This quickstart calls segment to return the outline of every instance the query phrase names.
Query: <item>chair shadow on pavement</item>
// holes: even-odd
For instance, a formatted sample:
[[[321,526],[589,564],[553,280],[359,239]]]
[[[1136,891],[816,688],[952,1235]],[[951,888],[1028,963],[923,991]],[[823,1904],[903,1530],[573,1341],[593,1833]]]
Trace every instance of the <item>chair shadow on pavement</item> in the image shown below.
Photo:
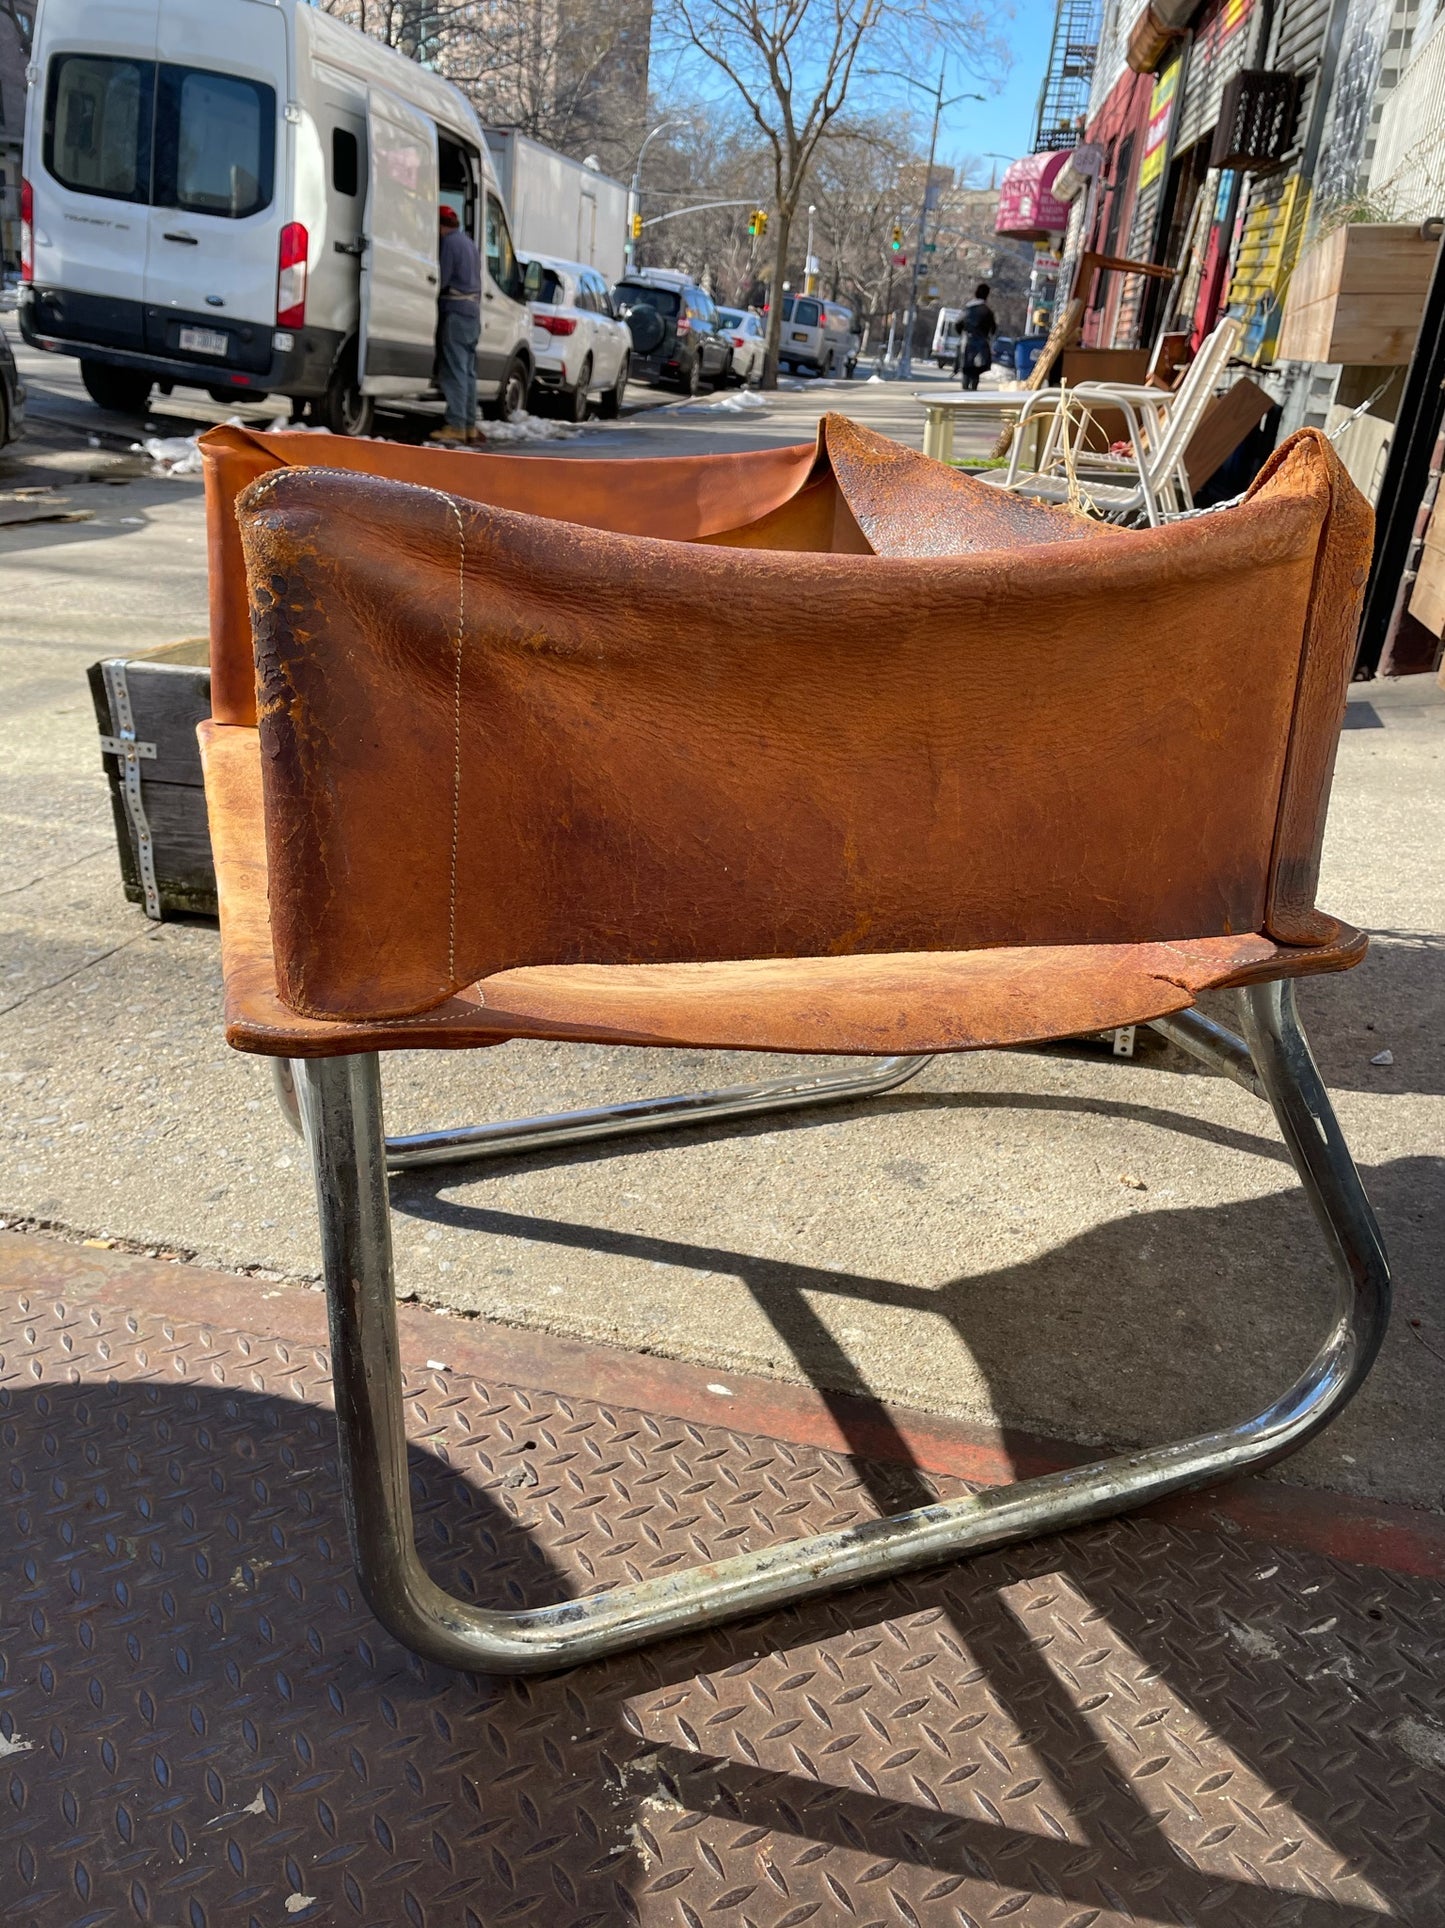
[[[830,1637],[858,1653],[902,1615],[945,1674],[951,1736],[992,1708],[1014,1735],[1003,1783],[963,1805],[928,1775],[927,1716],[893,1675],[902,1726],[851,1724],[861,1758],[820,1770],[819,1758],[843,1744],[836,1721],[816,1715],[790,1732],[791,1766],[726,1724],[746,1706],[759,1650],[739,1628],[656,1651],[668,1688],[641,1727],[656,1744],[640,1828],[654,1864],[669,1863],[658,1815],[692,1827],[699,1815],[750,1841],[766,1830],[886,1871],[899,1864],[934,1876],[932,1914],[906,1880],[895,1896],[902,1921],[974,1923],[1016,1895],[1022,1923],[1132,1919],[1345,1928],[1387,1917],[1430,1928],[1439,1862],[1404,1845],[1440,1825],[1409,1714],[1376,1689],[1405,1680],[1445,1761],[1445,1714],[1438,1670],[1440,1597],[1430,1586],[1434,1632],[1394,1576],[1127,1519],[767,1619],[758,1638],[785,1648],[795,1678],[823,1679],[810,1644]],[[852,1462],[881,1514],[936,1499],[941,1486],[913,1462],[898,1431],[876,1460],[889,1420],[816,1309],[819,1299],[856,1301],[936,1317],[972,1355],[998,1412],[1027,1414],[1039,1381],[1077,1387],[1066,1414],[1069,1437],[1128,1442],[1203,1432],[1266,1406],[1309,1360],[1331,1321],[1330,1259],[1267,1113],[1258,1135],[1142,1104],[1025,1094],[899,1094],[858,1108],[1019,1106],[1120,1115],[1268,1159],[1279,1189],[1231,1204],[1130,1213],[1021,1263],[931,1288],[442,1197],[446,1176],[409,1174],[394,1185],[395,1209],[442,1225],[736,1277],[747,1288],[858,1447]],[[1427,1278],[1445,1243],[1445,1159],[1407,1156],[1362,1174],[1399,1263]],[[1445,1485],[1440,1439],[1422,1407],[1436,1368],[1399,1320],[1377,1375],[1326,1439],[1391,1436],[1412,1374],[1421,1375],[1407,1448],[1429,1455],[1436,1491]],[[868,1749],[887,1739],[891,1766],[921,1755],[912,1796],[900,1798]],[[547,1162],[564,1166],[618,1153],[572,1150]],[[839,1919],[868,1897],[833,1892]],[[807,1131],[815,1119],[753,1128]],[[1008,1801],[1036,1802],[1027,1820]]]
[[[371,1620],[350,1575],[330,1413],[301,1398],[240,1389],[249,1368],[233,1357],[230,1386],[172,1378],[187,1337],[168,1323],[139,1335],[141,1374],[4,1387],[6,1578],[0,1710],[10,1808],[4,1836],[26,1928],[131,1918],[206,1928],[289,1918],[488,1927],[506,1919],[667,1927],[713,1918],[773,1928],[813,1918],[972,1928],[1000,1912],[1026,1924],[1137,1920],[1342,1928],[1385,1919],[1428,1928],[1414,1904],[1439,1871],[1420,1821],[1434,1811],[1407,1742],[1445,1630],[1424,1589],[1381,1576],[1326,1595],[1342,1631],[1322,1645],[1307,1596],[1332,1580],[1330,1561],[1285,1556],[1289,1586],[1260,1583],[1261,1550],[1215,1535],[1120,1521],[727,1627],[549,1678],[512,1682],[456,1675],[407,1655]],[[410,1453],[420,1547],[437,1580],[490,1605],[538,1604],[577,1591],[579,1524],[610,1504],[614,1531],[629,1515],[608,1490],[609,1458],[567,1488],[567,1467],[598,1413],[540,1395],[446,1385],[423,1415],[461,1447],[481,1442],[493,1477],[546,1435],[556,1462],[525,1519],[418,1446]],[[759,1444],[694,1427],[697,1465],[755,1464]],[[686,1497],[697,1487],[673,1464],[655,1476]],[[665,1457],[682,1429],[664,1424],[655,1443]]]

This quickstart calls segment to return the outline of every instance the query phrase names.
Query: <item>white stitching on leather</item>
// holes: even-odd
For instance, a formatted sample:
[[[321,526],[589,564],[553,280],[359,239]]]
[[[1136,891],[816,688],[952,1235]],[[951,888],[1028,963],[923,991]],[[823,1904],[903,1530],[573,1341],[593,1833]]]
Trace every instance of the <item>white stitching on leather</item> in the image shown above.
[[[429,492],[446,504],[455,519],[459,539],[457,624],[455,643],[454,702],[454,785],[449,897],[448,975],[454,986],[456,977],[455,954],[458,855],[459,847],[461,760],[461,695],[465,613],[465,580],[466,546],[465,524],[457,500],[443,491],[428,488]]]

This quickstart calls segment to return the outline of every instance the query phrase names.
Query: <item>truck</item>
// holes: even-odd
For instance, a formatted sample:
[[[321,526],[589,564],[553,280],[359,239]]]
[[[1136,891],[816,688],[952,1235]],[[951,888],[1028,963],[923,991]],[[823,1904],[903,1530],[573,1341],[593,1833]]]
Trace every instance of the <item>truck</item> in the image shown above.
[[[624,273],[629,191],[622,183],[603,174],[594,162],[579,162],[514,129],[486,128],[485,139],[512,222],[512,234],[517,249],[523,256],[546,256],[594,268],[613,286]]]
[[[101,407],[141,413],[154,387],[199,386],[223,404],[281,394],[334,434],[369,434],[377,399],[407,402],[432,397],[438,306],[439,205],[449,204],[483,255],[482,329],[476,358],[478,393],[489,412],[509,416],[524,408],[533,374],[531,321],[501,193],[480,124],[465,97],[448,82],[303,0],[41,0],[35,26],[25,133],[19,326],[31,346],[79,358],[86,390]]]

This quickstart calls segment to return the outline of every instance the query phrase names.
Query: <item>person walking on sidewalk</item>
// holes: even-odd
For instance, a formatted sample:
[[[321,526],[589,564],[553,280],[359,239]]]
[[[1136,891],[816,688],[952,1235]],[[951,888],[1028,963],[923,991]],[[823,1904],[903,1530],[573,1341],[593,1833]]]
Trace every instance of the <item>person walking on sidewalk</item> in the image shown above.
[[[979,384],[979,376],[992,366],[991,339],[997,330],[996,317],[988,304],[989,284],[981,283],[975,287],[973,300],[963,309],[960,321],[960,343],[956,363],[964,391],[977,391]]]
[[[444,203],[440,209],[438,356],[440,385],[446,404],[445,424],[429,437],[429,441],[454,445],[478,441],[476,355],[480,331],[480,253],[474,240],[462,230],[455,209]]]

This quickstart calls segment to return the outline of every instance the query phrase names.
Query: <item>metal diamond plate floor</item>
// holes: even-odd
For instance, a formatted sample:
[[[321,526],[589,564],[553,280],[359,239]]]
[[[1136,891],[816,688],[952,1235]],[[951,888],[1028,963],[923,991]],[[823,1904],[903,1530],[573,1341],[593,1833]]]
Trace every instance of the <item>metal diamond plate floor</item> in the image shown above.
[[[457,1677],[413,1660],[376,1628],[352,1585],[340,1512],[324,1350],[227,1329],[242,1308],[259,1325],[268,1309],[255,1281],[231,1280],[227,1319],[170,1316],[119,1277],[108,1286],[8,1293],[0,1320],[4,1610],[0,1719],[0,1918],[30,1928],[268,1928],[293,1922],[409,1928],[501,1928],[501,1924],[889,1928],[1110,1928],[1117,1923],[1438,1928],[1445,1914],[1445,1593],[1438,1581],[1158,1520],[1115,1523],[538,1682]],[[532,1603],[889,1509],[960,1482],[653,1411],[429,1368],[418,1358],[409,1384],[421,1547],[442,1582],[498,1605]],[[437,1352],[454,1351],[455,1322],[433,1321]]]

